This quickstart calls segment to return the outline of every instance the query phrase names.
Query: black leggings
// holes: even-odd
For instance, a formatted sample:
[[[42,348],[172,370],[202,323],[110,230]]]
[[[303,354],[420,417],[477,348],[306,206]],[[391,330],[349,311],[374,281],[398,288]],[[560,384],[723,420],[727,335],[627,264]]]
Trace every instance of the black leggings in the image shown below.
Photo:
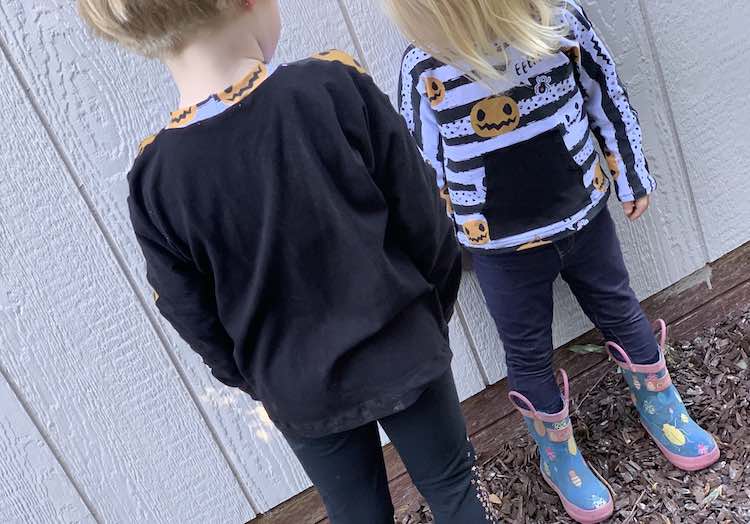
[[[484,524],[495,521],[490,516],[486,492],[477,485],[478,478],[475,474],[475,453],[467,437],[464,419],[461,412],[452,374],[448,372],[425,391],[415,404],[403,411],[379,421],[398,451],[412,479],[432,510],[436,524]],[[394,524],[394,509],[391,501],[381,444],[376,423],[372,422],[351,431],[314,439],[286,437],[322,497],[332,524]]]

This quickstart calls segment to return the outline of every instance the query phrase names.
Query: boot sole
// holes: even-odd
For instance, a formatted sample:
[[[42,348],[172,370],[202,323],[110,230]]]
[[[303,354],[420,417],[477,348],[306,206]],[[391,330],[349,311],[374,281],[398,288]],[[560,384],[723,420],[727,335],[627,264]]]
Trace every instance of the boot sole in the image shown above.
[[[690,472],[697,471],[708,468],[719,460],[720,456],[720,450],[715,441],[716,446],[711,453],[697,457],[683,457],[670,451],[654,436],[646,425],[641,420],[641,424],[649,436],[669,462],[681,470]]]
[[[561,501],[565,510],[572,519],[581,524],[597,524],[608,519],[613,515],[614,509],[613,497],[610,492],[610,499],[607,504],[601,508],[593,510],[584,510],[571,503],[560,491],[554,483],[548,477],[543,471],[541,473],[544,479],[550,487],[557,494]]]

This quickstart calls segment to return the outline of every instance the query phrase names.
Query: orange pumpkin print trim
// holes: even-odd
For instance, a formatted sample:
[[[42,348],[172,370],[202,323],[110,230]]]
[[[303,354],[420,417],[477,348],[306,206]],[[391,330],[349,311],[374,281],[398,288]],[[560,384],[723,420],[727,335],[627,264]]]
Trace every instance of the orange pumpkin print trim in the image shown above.
[[[544,246],[552,243],[551,241],[539,239],[540,240],[535,240],[522,245],[515,250],[519,252],[529,250]]]
[[[170,124],[166,127],[170,129],[184,126],[191,122],[195,117],[197,113],[197,106],[193,105],[186,108],[175,111],[171,113]]]
[[[445,86],[442,81],[434,77],[426,77],[424,81],[425,83],[427,97],[432,107],[435,107],[444,101],[446,95]]]
[[[240,81],[221,92],[217,93],[218,98],[227,105],[231,105],[239,102],[252,93],[268,75],[265,65],[259,64],[256,68],[247,75]]]
[[[155,141],[157,135],[153,134],[142,140],[139,145],[138,149],[138,153],[139,155],[143,153],[145,149]]]
[[[367,72],[357,60],[347,53],[337,49],[333,49],[312,55],[312,58],[327,61],[336,61],[348,66],[352,67],[362,74],[366,74]]]

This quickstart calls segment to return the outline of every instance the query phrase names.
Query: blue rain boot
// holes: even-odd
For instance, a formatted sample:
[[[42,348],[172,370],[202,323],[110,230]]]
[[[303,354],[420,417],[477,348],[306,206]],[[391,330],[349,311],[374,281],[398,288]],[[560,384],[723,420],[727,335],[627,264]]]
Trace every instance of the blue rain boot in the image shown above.
[[[642,365],[632,363],[626,351],[614,342],[607,342],[607,348],[615,358],[631,391],[631,398],[638,411],[643,426],[668,460],[677,468],[687,471],[696,471],[706,468],[716,462],[720,456],[719,448],[713,436],[699,426],[689,415],[677,390],[673,384],[665,362],[664,349],[667,336],[667,327],[663,320],[657,320],[656,327],[660,332],[660,359],[656,364]]]
[[[608,489],[591,470],[583,458],[574,438],[572,425],[569,416],[569,387],[567,374],[561,368],[560,373],[563,384],[563,409],[559,413],[553,414],[538,412],[526,397],[515,391],[510,392],[509,396],[524,417],[529,431],[538,445],[540,456],[540,466],[544,479],[559,496],[568,515],[576,521],[583,524],[592,524],[604,521],[613,514],[613,499]]]

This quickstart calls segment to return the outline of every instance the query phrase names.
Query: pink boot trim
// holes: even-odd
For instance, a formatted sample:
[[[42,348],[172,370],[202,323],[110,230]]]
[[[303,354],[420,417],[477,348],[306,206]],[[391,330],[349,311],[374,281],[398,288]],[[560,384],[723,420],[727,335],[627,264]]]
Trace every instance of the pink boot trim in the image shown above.
[[[581,524],[596,524],[602,522],[612,516],[614,509],[614,505],[612,496],[605,506],[594,510],[584,510],[571,503],[562,493],[554,483],[547,476],[543,471],[542,476],[549,486],[556,492],[569,516]]]

